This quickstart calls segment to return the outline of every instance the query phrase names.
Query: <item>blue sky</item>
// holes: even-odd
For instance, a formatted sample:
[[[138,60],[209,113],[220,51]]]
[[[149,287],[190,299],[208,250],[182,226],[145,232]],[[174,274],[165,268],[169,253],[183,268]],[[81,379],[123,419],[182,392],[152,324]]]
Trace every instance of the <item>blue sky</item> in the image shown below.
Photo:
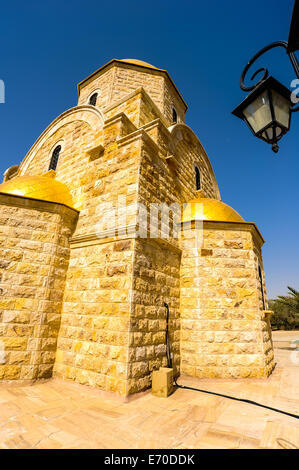
[[[112,58],[138,58],[168,70],[189,106],[186,122],[191,126],[203,144],[211,160],[220,188],[222,200],[232,206],[248,221],[256,222],[266,240],[263,251],[269,298],[285,293],[287,284],[299,289],[298,199],[299,193],[298,177],[299,169],[298,146],[299,114],[294,114],[290,133],[282,139],[279,153],[275,155],[269,146],[253,137],[246,126],[231,114],[232,109],[246,96],[239,88],[239,77],[246,62],[262,47],[275,40],[287,40],[293,0],[252,0],[248,3],[237,0],[196,1],[158,0],[143,2],[134,0],[105,2],[99,0],[37,1],[24,1],[2,2],[0,21],[1,52],[0,57],[0,77],[6,84],[6,104],[0,104],[0,130],[1,174],[9,166],[20,162],[37,137],[54,118],[77,103],[76,84]],[[283,49],[277,49],[268,53],[258,64],[269,66],[270,73],[287,86],[296,77]]]

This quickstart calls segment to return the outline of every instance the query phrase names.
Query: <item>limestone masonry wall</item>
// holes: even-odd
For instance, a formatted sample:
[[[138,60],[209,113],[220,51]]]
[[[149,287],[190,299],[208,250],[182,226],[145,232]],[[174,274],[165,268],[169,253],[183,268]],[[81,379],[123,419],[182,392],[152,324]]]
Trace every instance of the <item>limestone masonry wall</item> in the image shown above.
[[[98,162],[91,162],[90,157],[87,151],[91,143],[96,140],[98,136],[90,126],[85,122],[77,119],[57,129],[58,130],[49,136],[37,151],[26,169],[26,175],[40,175],[48,171],[51,157],[51,151],[53,151],[57,143],[61,143],[62,147],[60,154],[56,171],[56,178],[67,185],[73,197],[74,205],[78,210],[83,209],[87,193],[90,189],[91,184],[94,184],[95,167]]]
[[[250,230],[241,224],[209,223],[204,222],[203,241],[196,247],[194,229],[184,231],[182,240],[183,248],[181,270],[181,369],[183,373],[198,377],[261,377],[269,375],[274,366],[270,324],[266,320],[262,304],[258,276],[258,264],[257,251],[260,257],[260,246]]]
[[[130,311],[130,296],[132,276],[133,240],[115,241],[106,243],[72,249],[66,285],[58,344],[54,376],[70,379],[80,383],[99,387],[104,390],[117,392],[122,395],[127,395],[127,380],[129,333]]]
[[[132,123],[136,126],[135,130],[141,127],[157,118],[163,118],[163,115],[150,98],[148,100],[146,93],[143,89],[138,89],[132,94],[128,95],[122,100],[111,106],[107,109],[104,116],[108,119],[120,113],[124,113]]]
[[[51,377],[56,351],[56,347],[64,289],[69,257],[69,238],[73,232],[77,216],[77,212],[61,205],[25,199],[20,197],[0,194],[0,244],[1,248],[0,267],[0,344],[4,353],[0,366],[0,380],[32,380]]]
[[[95,90],[99,90],[98,94],[97,105],[103,110],[111,104],[113,80],[115,69],[112,67],[110,67],[105,70],[105,73],[98,76],[89,80],[84,87],[82,87],[78,101],[78,105],[88,104],[88,99],[92,94]]]
[[[174,106],[177,112],[179,121],[184,123],[185,119],[185,106],[171,82],[167,76],[154,69],[141,68],[137,66],[119,63],[114,63],[88,80],[81,87],[78,104],[86,104],[88,98],[94,89],[100,90],[97,105],[105,112],[107,107],[111,106],[121,99],[138,89],[138,88],[143,87],[157,106],[169,124],[169,126],[172,122],[172,107]]]
[[[179,311],[180,297],[179,283],[180,261],[180,252],[153,240],[140,239],[135,241],[135,251],[133,267],[133,284],[132,307],[130,321],[129,375],[129,384],[128,393],[134,393],[146,389],[151,385],[151,374],[153,370],[157,370],[162,366],[167,366],[165,339],[166,313],[164,302],[169,304],[171,315],[169,323],[171,346],[174,357],[174,362],[179,370],[180,356],[180,315]]]

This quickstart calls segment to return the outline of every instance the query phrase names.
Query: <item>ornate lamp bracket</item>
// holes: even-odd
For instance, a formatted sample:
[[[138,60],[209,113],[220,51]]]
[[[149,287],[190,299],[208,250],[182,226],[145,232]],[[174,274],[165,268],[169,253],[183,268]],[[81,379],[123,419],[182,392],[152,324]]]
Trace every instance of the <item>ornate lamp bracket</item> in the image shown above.
[[[261,57],[265,53],[270,50],[277,47],[281,47],[285,49],[288,56],[291,62],[296,75],[299,80],[299,63],[296,56],[294,52],[288,52],[288,42],[284,41],[277,41],[270,44],[262,49],[256,54],[252,58],[247,64],[242,73],[240,80],[240,88],[245,91],[252,91],[257,87],[265,80],[266,80],[269,75],[268,70],[264,67],[260,68],[252,75],[251,80],[252,80],[261,72],[263,72],[263,75],[258,82],[252,85],[248,86],[244,85],[244,81],[247,73],[249,69],[257,59]],[[295,112],[299,111],[299,104],[296,108],[296,106],[291,107],[291,112]]]

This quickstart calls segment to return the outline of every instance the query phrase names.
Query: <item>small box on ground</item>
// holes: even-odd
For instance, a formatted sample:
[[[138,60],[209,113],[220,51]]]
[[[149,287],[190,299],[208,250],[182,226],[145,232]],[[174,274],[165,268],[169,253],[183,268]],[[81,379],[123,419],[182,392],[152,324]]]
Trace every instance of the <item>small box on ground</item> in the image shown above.
[[[152,394],[158,397],[167,397],[173,393],[173,368],[160,367],[159,371],[153,371],[152,376]]]

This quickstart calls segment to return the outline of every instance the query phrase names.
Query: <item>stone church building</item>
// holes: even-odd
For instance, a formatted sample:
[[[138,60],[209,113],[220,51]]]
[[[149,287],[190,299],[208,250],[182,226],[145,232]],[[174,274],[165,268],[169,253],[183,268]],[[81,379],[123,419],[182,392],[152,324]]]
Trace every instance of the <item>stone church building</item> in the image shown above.
[[[244,220],[237,212],[221,201],[218,185],[209,159],[200,141],[185,121],[187,105],[167,72],[142,61],[113,59],[78,84],[78,105],[62,113],[41,134],[21,163],[8,168],[0,188],[0,381],[32,382],[53,377],[74,381],[125,396],[151,387],[151,372],[166,364],[165,330],[166,322],[165,301],[170,306],[169,328],[175,373],[201,378],[212,377],[226,378],[267,377],[274,367],[274,361],[261,250],[264,240],[255,224]],[[159,219],[156,236],[139,234],[153,203],[182,207],[181,219],[176,219],[174,211],[168,211],[171,228],[179,227],[177,237],[174,230],[166,237],[164,223]],[[115,231],[112,222],[116,212],[119,219]],[[141,220],[139,205],[146,209]]]

